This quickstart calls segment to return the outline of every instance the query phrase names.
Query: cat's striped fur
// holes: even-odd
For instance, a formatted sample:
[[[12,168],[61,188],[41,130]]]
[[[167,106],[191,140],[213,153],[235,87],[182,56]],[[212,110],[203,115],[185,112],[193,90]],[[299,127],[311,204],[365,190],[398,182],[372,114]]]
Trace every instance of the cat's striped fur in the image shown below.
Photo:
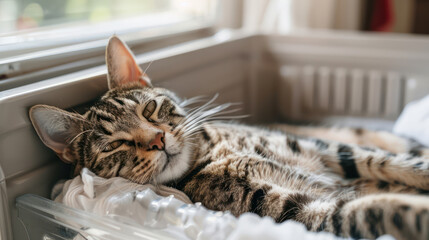
[[[109,43],[107,57],[111,89],[83,115],[67,112],[50,106],[40,105],[31,108],[30,115],[37,132],[45,144],[53,149],[63,160],[75,164],[77,172],[83,167],[87,167],[102,177],[121,176],[140,183],[151,182],[168,184],[182,190],[194,201],[214,210],[228,211],[237,216],[245,212],[253,212],[261,216],[271,216],[277,223],[292,219],[304,223],[308,229],[315,231],[329,231],[341,236],[360,238],[373,238],[388,233],[399,239],[429,239],[429,175],[429,158],[424,156],[427,150],[407,152],[409,141],[387,133],[348,129],[297,128],[285,125],[276,126],[272,129],[246,126],[241,124],[207,122],[228,105],[213,107],[209,104],[192,110],[183,108],[191,102],[182,101],[168,90],[152,87],[147,77],[136,65],[130,52],[115,36]],[[115,62],[116,58],[128,60]]]
[[[291,219],[302,222],[310,229],[316,231],[326,230],[344,236],[373,238],[386,233],[392,234],[399,239],[429,239],[429,197],[417,195],[426,193],[429,188],[429,159],[404,153],[396,154],[376,148],[361,147],[357,145],[334,142],[310,138],[301,138],[278,131],[273,131],[233,124],[206,124],[202,131],[199,142],[203,143],[194,156],[197,161],[190,173],[176,183],[177,187],[189,195],[193,201],[199,201],[209,208],[219,210],[228,210],[237,215],[246,212],[253,212],[263,216],[270,216],[279,222]],[[353,134],[354,130],[342,129]]]

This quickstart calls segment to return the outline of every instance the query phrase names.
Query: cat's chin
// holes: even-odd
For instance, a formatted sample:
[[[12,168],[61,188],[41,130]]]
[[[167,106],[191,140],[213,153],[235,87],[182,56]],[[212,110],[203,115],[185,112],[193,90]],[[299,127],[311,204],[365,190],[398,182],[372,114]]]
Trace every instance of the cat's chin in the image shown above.
[[[165,183],[181,178],[188,170],[190,166],[190,162],[191,152],[190,147],[186,146],[182,149],[181,153],[173,156],[170,156],[166,163],[161,172],[157,174],[156,181],[156,182],[161,184]]]

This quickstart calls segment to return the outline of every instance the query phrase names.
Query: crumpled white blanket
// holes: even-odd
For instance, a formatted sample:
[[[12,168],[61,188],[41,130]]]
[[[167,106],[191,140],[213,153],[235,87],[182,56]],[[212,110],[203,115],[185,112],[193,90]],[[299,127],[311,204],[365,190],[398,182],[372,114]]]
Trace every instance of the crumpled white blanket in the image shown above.
[[[304,225],[293,221],[289,221],[279,224],[275,223],[272,218],[266,217],[261,218],[255,214],[249,213],[244,214],[237,218],[228,213],[221,214],[206,209],[198,204],[190,205],[191,201],[182,191],[164,186],[155,186],[148,184],[140,185],[119,177],[107,179],[99,177],[85,168],[80,175],[70,180],[60,182],[53,188],[52,195],[53,199],[68,206],[105,216],[122,217],[122,222],[127,222],[141,226],[148,226],[156,228],[164,228],[170,233],[174,234],[176,239],[227,239],[231,240],[288,239],[340,239],[329,233],[315,233],[307,231]],[[378,239],[389,240],[393,238],[385,236]],[[158,210],[153,211],[154,204],[158,204]]]
[[[62,202],[68,206],[79,209],[91,211],[98,214],[103,215],[107,208],[112,207],[108,205],[116,202],[110,198],[121,194],[150,189],[160,196],[168,197],[168,196],[172,195],[177,199],[185,203],[192,204],[192,201],[188,198],[186,194],[176,189],[164,186],[163,185],[155,186],[151,184],[138,184],[120,177],[111,178],[107,179],[97,176],[85,167],[81,172],[81,175],[77,176],[73,179],[64,182],[62,181],[55,185],[52,191],[51,198],[58,202]]]
[[[417,141],[421,144],[429,148],[429,95],[421,99],[411,102],[407,104],[399,117],[395,123],[393,130],[394,133],[405,137],[411,138]]]

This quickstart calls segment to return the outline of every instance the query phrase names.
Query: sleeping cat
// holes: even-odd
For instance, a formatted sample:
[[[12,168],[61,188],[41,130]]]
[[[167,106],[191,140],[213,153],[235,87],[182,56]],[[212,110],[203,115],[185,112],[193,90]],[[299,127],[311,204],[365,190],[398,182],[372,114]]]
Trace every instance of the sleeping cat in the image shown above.
[[[167,184],[185,192],[195,202],[200,202],[208,208],[221,211],[228,211],[237,216],[245,212],[252,212],[262,216],[271,216],[277,223],[291,219],[303,223],[311,231],[328,231],[344,237],[363,238],[374,238],[388,233],[399,239],[429,239],[429,198],[426,194],[429,189],[429,158],[424,157],[426,150],[407,153],[408,141],[388,133],[348,129],[301,128],[285,125],[280,125],[271,130],[234,123],[210,122],[229,105],[214,106],[209,102],[198,108],[192,109],[186,107],[196,99],[183,101],[167,89],[153,87],[149,78],[139,67],[127,46],[116,37],[111,37],[106,52],[109,90],[84,115],[68,112],[51,106],[37,105],[30,109],[30,118],[41,140],[64,161],[75,165],[75,175],[84,167],[105,178],[120,176],[139,183]]]

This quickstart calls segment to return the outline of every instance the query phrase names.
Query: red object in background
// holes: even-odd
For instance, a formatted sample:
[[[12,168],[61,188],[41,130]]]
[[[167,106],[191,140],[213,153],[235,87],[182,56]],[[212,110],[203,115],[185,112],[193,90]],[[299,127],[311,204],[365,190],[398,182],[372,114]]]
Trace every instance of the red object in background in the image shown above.
[[[394,12],[392,0],[374,0],[373,3],[373,10],[371,16],[371,21],[370,30],[372,31],[376,31],[387,32],[391,30],[394,20]]]
[[[30,17],[26,17],[20,16],[17,20],[17,24],[16,26],[18,30],[21,30],[34,28],[38,27],[38,25],[37,21]]]

